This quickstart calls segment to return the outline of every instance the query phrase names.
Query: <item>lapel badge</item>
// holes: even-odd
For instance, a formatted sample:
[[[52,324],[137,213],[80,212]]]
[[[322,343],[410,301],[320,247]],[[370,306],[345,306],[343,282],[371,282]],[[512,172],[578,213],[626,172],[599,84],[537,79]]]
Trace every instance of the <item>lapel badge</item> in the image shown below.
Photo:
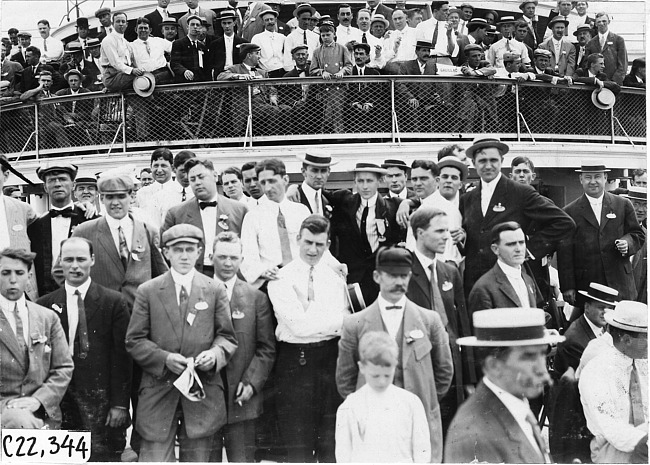
[[[498,204],[493,207],[493,211],[496,212],[503,212],[505,211],[505,207],[499,202]]]
[[[386,230],[386,226],[385,221],[386,220],[377,218],[375,221],[376,226],[378,234],[378,241],[383,243],[386,239],[385,234]]]
[[[616,214],[613,212],[611,212],[606,215],[606,218],[611,219],[612,219],[616,218]]]
[[[131,254],[131,258],[135,261],[140,261],[140,259],[138,255],[135,251],[132,251]]]
[[[47,337],[38,333],[32,333],[31,335],[32,345],[35,345],[40,343],[44,343],[47,341]]]
[[[223,214],[219,216],[218,226],[222,229],[224,230],[228,230],[229,228],[227,221],[228,219],[228,215],[224,214]]]
[[[62,307],[55,303],[56,304],[52,304],[51,308],[57,312],[60,313],[62,313]]]
[[[231,315],[233,319],[243,319],[245,316],[245,314],[238,309],[235,309],[232,313]]]
[[[201,300],[195,304],[194,308],[197,310],[204,310],[208,309],[208,303],[203,300]]]
[[[453,284],[451,282],[447,281],[445,281],[442,285],[442,291],[448,291],[452,289],[453,288]]]
[[[407,337],[406,338],[407,345],[413,342],[418,339],[424,338],[424,334],[421,330],[417,329],[409,332]]]
[[[16,224],[12,226],[12,230],[16,232],[22,231],[24,228],[22,224]]]

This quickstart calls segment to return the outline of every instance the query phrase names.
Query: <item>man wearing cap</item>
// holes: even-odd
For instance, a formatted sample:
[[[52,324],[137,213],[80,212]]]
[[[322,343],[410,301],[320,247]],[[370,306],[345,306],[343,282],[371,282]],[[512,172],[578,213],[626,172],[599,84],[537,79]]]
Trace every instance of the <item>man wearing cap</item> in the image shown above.
[[[212,65],[212,77],[215,81],[218,75],[223,72],[225,68],[241,63],[241,57],[239,49],[239,45],[247,42],[235,33],[236,15],[234,10],[230,9],[226,9],[221,11],[220,15],[216,18],[222,26],[223,32],[223,36],[218,38],[210,44],[209,51],[209,60]]]
[[[380,166],[388,171],[385,176],[385,179],[387,183],[388,191],[386,198],[398,197],[403,200],[416,197],[414,190],[410,187],[406,186],[411,168],[403,160],[388,159]]]
[[[171,67],[177,83],[188,82],[199,82],[209,80],[208,48],[198,41],[200,31],[202,27],[202,22],[199,16],[193,15],[186,18],[189,30],[187,35],[173,42],[171,54]]]
[[[431,4],[431,8],[433,17],[420,23],[416,29],[416,35],[417,41],[422,41],[430,43],[431,47],[431,57],[434,57],[436,62],[447,65],[452,65],[451,56],[456,56],[459,49],[457,43],[452,40],[452,35],[451,26],[446,22],[449,10],[449,2],[446,0],[434,0]]]
[[[591,27],[587,24],[583,24],[578,27],[574,34],[577,39],[573,44],[575,48],[576,56],[576,69],[582,68],[586,68],[586,59],[588,55],[586,52],[586,47],[587,43],[591,40],[592,36],[592,31]]]
[[[227,198],[217,193],[217,176],[211,161],[190,156],[182,166],[193,193],[194,197],[172,207],[167,211],[161,231],[163,233],[175,225],[184,224],[190,224],[200,229],[205,239],[206,248],[202,249],[203,253],[202,259],[195,263],[197,269],[208,276],[213,276],[211,253],[211,244],[219,233],[225,231],[231,231],[237,234],[241,234],[243,220],[248,211],[247,206],[240,202]]]
[[[506,53],[514,53],[520,56],[524,65],[529,65],[531,61],[525,44],[514,40],[514,34],[516,21],[513,16],[503,16],[497,25],[502,35],[502,39],[492,44],[487,52],[486,57],[493,67],[504,68],[503,58]]]
[[[161,30],[161,34],[164,39],[170,42],[172,42],[177,39],[178,35],[178,23],[175,18],[171,17],[170,18],[161,22],[160,26]]]
[[[274,78],[281,77],[285,74],[283,61],[284,55],[284,46],[285,36],[276,31],[276,21],[279,13],[272,9],[260,14],[260,18],[264,23],[264,31],[257,34],[251,39],[251,43],[260,47],[260,67],[267,72],[269,77]]]
[[[173,78],[171,70],[167,61],[167,56],[171,55],[172,43],[162,38],[150,36],[152,31],[148,18],[137,18],[136,27],[137,39],[130,43],[135,63],[138,67],[146,72],[152,73],[155,79],[155,84],[168,84],[173,83]]]
[[[100,24],[97,29],[96,38],[101,42],[110,34],[114,31],[111,19],[111,9],[107,7],[102,7],[95,11],[95,17],[99,20]]]
[[[647,241],[644,241],[644,244],[634,256],[632,260],[632,264],[636,287],[638,292],[636,300],[647,304]],[[628,194],[621,195],[630,200],[634,208],[637,219],[646,234],[647,230],[647,188],[634,185],[628,189]]]
[[[66,74],[73,69],[82,73],[82,81],[83,87],[91,91],[99,90],[96,83],[101,80],[102,71],[98,67],[96,60],[93,60],[92,51],[98,48],[99,42],[94,39],[88,38],[86,48],[89,58],[85,58],[84,51],[79,42],[71,42],[66,45],[66,55],[71,56],[71,60],[67,63],[63,63],[60,67],[60,71],[64,76],[67,82]]]
[[[471,158],[481,180],[478,188],[472,190],[460,199],[460,210],[463,217],[463,228],[467,233],[465,244],[465,292],[469,293],[477,280],[494,265],[497,259],[490,247],[491,239],[488,233],[495,225],[508,221],[514,221],[520,224],[524,233],[529,236],[526,246],[534,259],[544,261],[546,256],[551,255],[556,249],[558,241],[573,233],[575,224],[569,216],[548,199],[542,196],[531,187],[523,185],[509,179],[501,174],[503,156],[510,148],[497,137],[489,136],[479,136],[465,152]],[[531,230],[534,222],[535,231]]]
[[[298,27],[295,29],[285,38],[283,62],[285,71],[290,72],[294,67],[294,62],[292,57],[295,47],[302,46],[306,46],[308,56],[306,61],[310,61],[314,51],[319,45],[319,35],[310,29],[310,21],[316,10],[307,3],[297,7],[293,13],[298,22]]]
[[[93,245],[83,238],[68,238],[61,244],[61,264],[65,281],[64,286],[40,298],[37,304],[53,309],[59,318],[75,365],[70,385],[61,403],[63,418],[62,429],[90,430],[92,435],[91,448],[91,461],[120,461],[120,455],[124,449],[126,430],[130,422],[129,411],[129,398],[131,390],[132,361],[126,351],[124,341],[129,319],[129,307],[125,298],[119,293],[101,286],[90,279],[90,270],[94,263]]]
[[[393,384],[417,395],[423,403],[428,422],[432,453],[431,462],[440,462],[442,458],[442,444],[443,436],[438,402],[449,389],[453,376],[453,364],[448,337],[439,313],[425,309],[410,301],[406,296],[414,258],[411,252],[401,247],[389,247],[378,250],[376,260],[376,268],[373,272],[373,278],[381,288],[378,298],[367,308],[346,318],[343,323],[336,372],[336,381],[339,393],[345,398],[365,383],[363,375],[359,373],[358,342],[364,334],[370,331],[385,331],[398,342],[400,353]]]
[[[23,70],[20,81],[20,92],[25,93],[30,90],[38,88],[40,83],[39,78],[42,72],[45,71],[49,73],[51,82],[48,89],[52,93],[65,87],[66,83],[58,71],[55,71],[53,67],[49,65],[40,63],[41,52],[36,46],[30,46],[25,49],[25,55],[26,65]]]
[[[226,288],[195,270],[194,264],[203,254],[201,246],[204,237],[200,229],[188,224],[174,226],[163,233],[164,254],[173,266],[171,270],[139,287],[126,337],[127,350],[134,360],[143,370],[137,409],[136,429],[143,438],[138,460],[145,462],[175,461],[174,444],[178,438],[181,461],[209,462],[214,434],[225,424],[227,418],[222,377],[220,373],[235,352],[237,341],[232,324]],[[203,396],[187,398],[193,391],[182,395],[176,387],[180,374],[191,368],[198,384],[202,385]]]
[[[540,48],[533,52],[534,59],[532,71],[535,75],[535,79],[555,85],[559,83],[563,84],[568,83],[567,77],[573,81],[572,76],[567,76],[563,79],[555,69],[551,67],[552,53],[548,50]],[[547,124],[549,123],[547,113],[548,107],[541,112],[540,118],[544,119]],[[549,106],[555,110],[560,111],[554,103]],[[532,110],[535,112],[536,108]]]
[[[573,76],[576,64],[575,48],[568,38],[565,38],[565,30],[568,26],[569,22],[556,16],[548,23],[548,28],[552,30],[552,37],[540,45],[540,48],[545,49],[550,51],[552,55],[550,64],[553,69],[559,73],[562,77],[567,76],[570,78]]]
[[[382,118],[388,114],[386,107],[378,97],[381,93],[381,89],[380,84],[374,83],[359,83],[348,85],[346,98],[348,103],[352,110],[348,117],[353,125],[357,125],[356,130],[360,132],[372,132]],[[352,69],[352,76],[379,76],[380,72],[377,69],[367,66],[370,59],[370,45],[363,43],[354,43],[352,46],[353,56],[355,63]],[[375,115],[375,118],[370,119],[369,114]]]
[[[496,111],[497,107],[493,92],[486,92],[485,87],[479,83],[472,85],[466,85],[461,88],[461,105],[458,115],[465,132],[473,132],[475,127],[479,127],[482,118],[485,118],[487,127],[496,127],[497,121],[497,116]],[[466,76],[481,78],[489,78],[497,73],[497,69],[481,58],[484,56],[483,45],[473,44],[465,45],[463,52],[466,60],[461,66],[461,72]]]
[[[169,12],[167,8],[171,0],[157,0],[157,6],[155,10],[149,13],[144,16],[149,22],[150,27],[152,36],[160,38],[164,38],[161,26],[162,22],[173,18]]]
[[[335,165],[339,161],[332,157],[330,153],[315,149],[307,151],[304,155],[298,155],[297,158],[302,161],[301,171],[304,181],[297,189],[299,199],[298,201],[307,207],[310,213],[319,214],[329,218],[332,210],[324,190],[326,184],[330,174],[331,166]]]
[[[594,435],[591,444],[591,458],[594,463],[648,463],[648,431],[647,427],[648,395],[648,345],[647,341],[648,311],[647,305],[637,302],[625,300],[618,302],[614,311],[606,312],[605,317],[614,345],[606,347],[585,366],[579,378],[580,399],[583,406],[588,428]]]
[[[188,7],[188,12],[183,15],[179,20],[178,38],[182,39],[190,35],[191,28],[190,19],[193,16],[206,18],[208,25],[207,34],[214,36],[215,33],[214,26],[216,19],[216,13],[210,9],[199,7],[199,0],[185,0],[185,2]],[[201,22],[200,18],[198,22]]]
[[[554,18],[558,18],[562,20],[571,21],[572,16],[570,14],[575,5],[572,1],[568,0],[557,0],[556,5],[550,12],[548,18],[549,24]],[[544,34],[543,41],[547,41],[552,35],[552,31],[549,27]],[[574,28],[570,31],[568,25],[566,31],[565,29],[565,34],[568,35],[573,32]]]
[[[608,30],[610,19],[606,13],[598,13],[596,16],[597,35],[592,38],[587,44],[585,53],[589,55],[593,53],[599,53],[603,55],[604,59],[604,69],[603,71],[607,78],[621,85],[625,76],[627,71],[628,61],[626,47],[624,39],[620,36]]]
[[[552,381],[546,367],[546,356],[550,345],[563,341],[565,337],[550,333],[544,329],[545,320],[544,311],[537,309],[498,308],[476,312],[473,316],[474,336],[459,338],[456,342],[462,346],[474,347],[475,353],[482,366],[484,375],[475,392],[459,409],[452,422],[445,441],[444,461],[448,463],[468,463],[472,461],[495,463],[550,463],[550,457],[536,419],[528,404],[528,400],[538,398]]]
[[[389,26],[389,22],[382,14],[378,14],[371,17],[370,28],[370,32],[372,36],[381,41],[382,47],[386,31],[387,31]]]
[[[575,293],[580,290],[586,290],[591,282],[601,283],[618,290],[622,300],[636,299],[637,293],[630,258],[640,249],[645,240],[645,234],[636,217],[631,201],[604,191],[609,170],[602,164],[592,163],[583,165],[577,172],[584,191],[583,195],[566,206],[564,210],[575,222],[577,226],[573,234],[563,238],[558,254],[558,269],[560,277],[560,286],[564,295],[564,300],[579,307],[584,300]],[[576,308],[571,319],[576,320],[581,314],[580,308]]]
[[[84,144],[82,141],[87,140],[87,135],[84,131],[90,121],[95,102],[89,99],[87,100],[73,100],[62,103],[59,109],[62,117],[66,125],[66,130],[71,132],[71,136],[76,143]],[[56,91],[55,95],[60,96],[72,96],[91,92],[87,88],[81,87],[84,76],[81,72],[75,69],[71,69],[64,76],[70,87]]]
[[[89,25],[88,18],[83,17],[79,17],[76,21],[76,27],[77,33],[76,37],[72,36],[74,41],[78,41],[81,45],[85,59],[88,59],[89,53],[86,49],[87,45],[87,41],[90,37],[89,32]]]
[[[543,38],[544,30],[540,24],[540,19],[536,13],[536,8],[538,5],[538,0],[525,0],[519,5],[519,9],[522,11],[522,15],[519,20],[525,22],[528,32],[523,42],[535,51]]]
[[[481,18],[474,18],[467,23],[467,27],[468,33],[458,38],[459,51],[458,58],[461,65],[466,58],[465,49],[468,45],[475,44],[480,45],[482,51],[482,45],[489,26],[485,20]]]
[[[24,68],[28,66],[27,64],[25,55],[27,47],[31,46],[31,39],[32,35],[28,32],[18,32],[19,46],[12,46],[10,53],[10,60],[17,62]]]
[[[383,57],[387,63],[396,62],[404,62],[417,59],[416,50],[417,44],[416,33],[416,29],[409,27],[406,21],[406,15],[404,10],[397,9],[392,12],[392,19],[396,29],[390,31],[390,34],[384,39],[383,52]]]

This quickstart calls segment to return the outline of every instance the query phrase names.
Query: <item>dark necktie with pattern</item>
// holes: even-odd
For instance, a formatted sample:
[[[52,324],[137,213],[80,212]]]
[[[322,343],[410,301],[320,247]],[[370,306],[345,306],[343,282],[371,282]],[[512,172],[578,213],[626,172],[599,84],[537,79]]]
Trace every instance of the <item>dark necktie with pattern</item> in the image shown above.
[[[120,257],[125,270],[127,269],[129,260],[129,251],[128,246],[123,230],[121,226],[118,227],[119,251]]]
[[[74,353],[81,359],[86,359],[89,349],[89,345],[87,324],[84,301],[79,290],[77,289],[74,294],[77,298],[78,316],[78,323],[74,345]]]

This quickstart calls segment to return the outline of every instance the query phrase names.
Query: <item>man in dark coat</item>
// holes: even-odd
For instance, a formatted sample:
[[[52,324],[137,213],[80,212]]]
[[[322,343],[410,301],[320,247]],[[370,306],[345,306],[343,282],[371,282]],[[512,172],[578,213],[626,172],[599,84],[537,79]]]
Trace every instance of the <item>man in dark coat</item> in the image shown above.
[[[242,60],[239,49],[239,45],[247,42],[244,39],[235,33],[236,16],[234,10],[227,9],[222,11],[217,18],[221,25],[224,33],[222,37],[219,37],[212,42],[209,47],[209,57],[212,69],[212,77],[215,81],[217,77],[225,68],[235,64],[240,64]],[[230,58],[226,55],[230,52]]]
[[[202,21],[200,17],[193,15],[188,18],[189,33],[186,37],[173,41],[171,55],[171,68],[174,73],[176,82],[181,83],[194,82],[198,82],[210,80],[210,69],[208,47],[204,45],[198,40],[202,27]]]
[[[599,53],[603,55],[604,59],[604,74],[606,74],[608,79],[613,81],[621,85],[627,72],[628,61],[626,47],[624,39],[620,36],[608,30],[608,26],[610,21],[607,13],[599,13],[596,18],[597,33],[588,43],[586,47],[586,54]]]
[[[61,247],[61,264],[66,283],[63,287],[39,299],[38,304],[54,310],[61,322],[73,358],[74,368],[71,382],[61,404],[63,417],[62,429],[89,430],[92,434],[91,461],[119,461],[125,445],[126,429],[130,423],[129,406],[131,385],[132,363],[124,344],[129,318],[128,301],[119,293],[105,288],[90,280],[90,270],[94,263],[93,247],[89,241],[81,238],[69,238]]]
[[[585,193],[564,208],[565,212],[575,221],[576,227],[574,233],[563,238],[558,254],[558,268],[561,288],[563,292],[565,301],[577,306],[571,318],[575,321],[582,313],[581,307],[584,300],[577,295],[577,290],[586,290],[591,282],[601,283],[618,290],[622,300],[633,300],[637,295],[630,259],[641,247],[645,240],[645,234],[637,219],[631,201],[605,191],[608,170],[604,165],[586,162],[577,172],[581,174],[579,178]]]
[[[164,38],[162,32],[161,23],[171,17],[167,9],[167,8],[171,0],[157,0],[157,6],[155,10],[145,15],[144,17],[149,20],[151,31],[151,35],[155,37]]]

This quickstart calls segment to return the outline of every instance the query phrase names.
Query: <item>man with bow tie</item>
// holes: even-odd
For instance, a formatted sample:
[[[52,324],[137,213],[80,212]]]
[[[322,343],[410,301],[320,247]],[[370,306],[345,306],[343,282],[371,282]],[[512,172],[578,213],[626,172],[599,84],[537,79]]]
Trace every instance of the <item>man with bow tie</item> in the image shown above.
[[[398,246],[379,249],[373,278],[380,288],[380,294],[373,304],[367,308],[344,319],[336,370],[336,382],[339,393],[345,398],[365,383],[363,375],[359,373],[358,342],[369,331],[385,331],[398,342],[399,356],[393,384],[417,395],[423,403],[429,425],[432,463],[440,463],[442,459],[443,437],[439,401],[447,392],[453,379],[453,362],[447,333],[439,313],[420,307],[407,298],[406,294],[411,276],[414,258],[411,252]]]
[[[203,26],[201,17],[193,15],[188,18],[188,36],[173,42],[171,53],[171,68],[175,75],[175,80],[177,83],[190,82],[198,82],[210,80],[210,69],[208,61],[208,49],[204,44],[199,41],[199,35]]]
[[[120,293],[106,288],[91,280],[90,271],[95,262],[92,244],[85,239],[76,237],[65,240],[61,246],[61,262],[65,283],[63,287],[40,298],[38,304],[55,311],[62,325],[74,363],[74,369],[70,385],[61,403],[63,418],[62,428],[73,430],[91,430],[91,461],[119,461],[125,446],[126,428],[130,425],[129,400],[131,389],[132,363],[124,344],[129,318],[129,307],[127,301]]]
[[[38,177],[44,182],[44,189],[49,198],[51,206],[50,211],[43,215],[26,229],[31,242],[31,248],[37,255],[34,261],[36,278],[40,297],[52,292],[60,287],[52,275],[52,269],[60,255],[61,242],[71,236],[76,227],[87,220],[96,218],[94,206],[92,210],[92,214],[89,218],[85,212],[89,204],[75,205],[72,198],[73,185],[77,172],[77,166],[62,162],[51,162],[40,167],[36,170]]]

